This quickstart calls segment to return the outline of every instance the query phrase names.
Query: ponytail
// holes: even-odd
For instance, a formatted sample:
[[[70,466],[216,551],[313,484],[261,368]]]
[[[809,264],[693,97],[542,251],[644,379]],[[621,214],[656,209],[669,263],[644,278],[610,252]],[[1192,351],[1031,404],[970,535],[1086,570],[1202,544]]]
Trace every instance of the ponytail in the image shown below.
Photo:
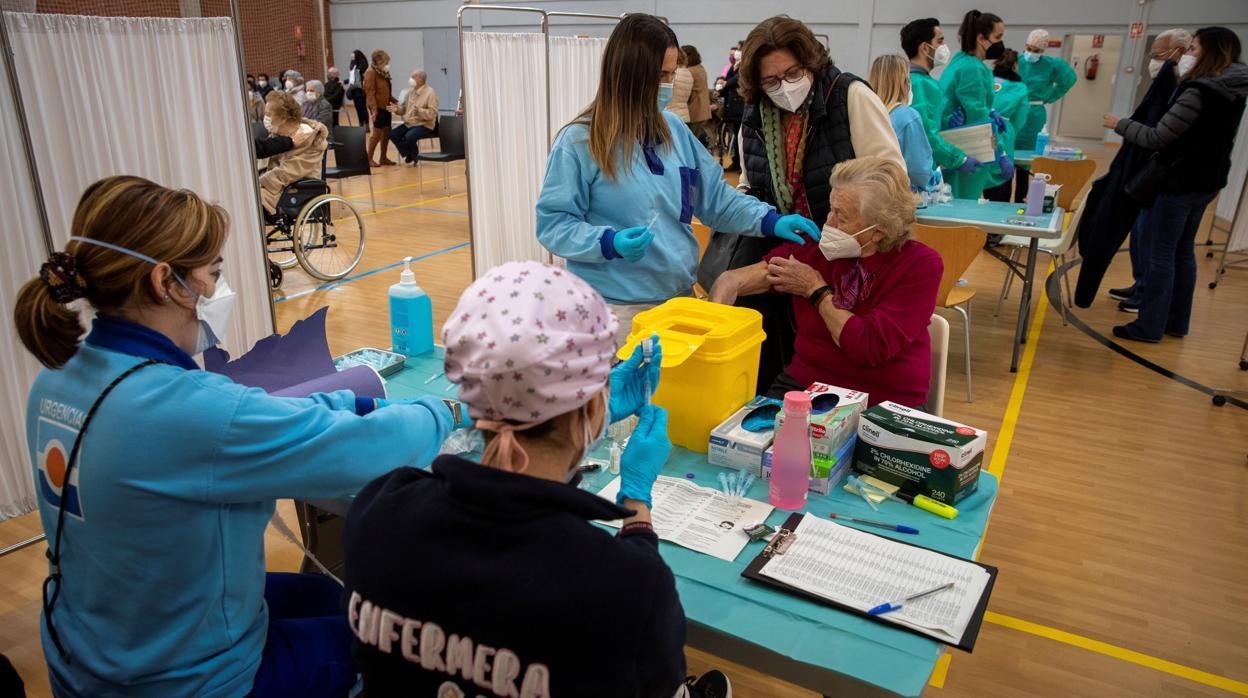
[[[14,312],[14,320],[19,337],[25,348],[45,366],[52,369],[59,369],[72,358],[77,351],[79,339],[83,332],[78,313],[63,303],[54,300],[51,287],[41,278],[34,278],[23,285],[19,292]]]
[[[991,36],[996,24],[1003,21],[1000,17],[992,13],[985,13],[978,10],[971,10],[965,14],[958,31],[961,50],[969,54],[976,54],[977,40],[980,36]]]

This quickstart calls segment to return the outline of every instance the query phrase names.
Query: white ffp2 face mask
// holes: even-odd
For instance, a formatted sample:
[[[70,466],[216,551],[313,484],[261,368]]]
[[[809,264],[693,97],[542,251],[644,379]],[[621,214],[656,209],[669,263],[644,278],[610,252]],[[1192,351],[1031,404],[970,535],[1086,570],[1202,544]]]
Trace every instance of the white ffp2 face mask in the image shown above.
[[[272,132],[274,127],[273,126],[272,118],[268,115],[263,116],[263,125],[267,131]]]
[[[1197,62],[1196,55],[1190,54],[1185,54],[1179,59],[1177,68],[1179,77],[1187,74]]]
[[[805,102],[812,86],[812,81],[809,75],[804,75],[798,80],[791,83],[783,80],[774,88],[766,91],[769,98],[780,108],[790,112],[796,112]]]
[[[1160,71],[1166,61],[1154,58],[1149,60],[1148,71],[1152,79],[1156,79],[1160,73]]]
[[[199,354],[209,348],[217,345],[225,339],[231,315],[237,299],[236,293],[231,289],[225,279],[221,278],[217,282],[213,295],[209,298],[197,293],[196,314],[200,324],[196,347],[194,354]],[[180,279],[178,279],[187,290],[194,294],[193,290]]]
[[[932,59],[933,59],[933,68],[938,68],[948,64],[951,57],[951,48],[946,44],[942,44],[935,48]]]
[[[856,238],[860,235],[875,228],[874,224],[851,235],[836,227],[826,224],[821,231],[820,250],[828,261],[834,260],[861,257],[862,247]]]

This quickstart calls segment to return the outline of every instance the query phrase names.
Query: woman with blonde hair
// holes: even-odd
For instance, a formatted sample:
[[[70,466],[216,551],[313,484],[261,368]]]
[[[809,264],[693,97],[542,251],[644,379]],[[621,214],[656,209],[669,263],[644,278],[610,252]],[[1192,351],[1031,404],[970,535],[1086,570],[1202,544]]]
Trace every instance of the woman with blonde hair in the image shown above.
[[[297,134],[306,139],[290,151],[271,157],[267,169],[260,176],[259,180],[263,207],[268,214],[274,214],[278,200],[284,187],[300,179],[319,178],[328,140],[328,129],[320,122],[304,118],[300,107],[291,95],[274,90],[266,99],[264,123],[271,135],[293,137]]]
[[[387,155],[393,113],[388,109],[389,105],[398,103],[392,94],[392,83],[390,71],[390,56],[386,51],[378,49],[373,52],[371,64],[364,73],[363,86],[371,128],[367,142],[368,157],[372,167],[390,166],[395,164]],[[381,148],[381,161],[376,160],[376,151],[379,144]]]
[[[774,293],[790,295],[797,331],[794,357],[770,388],[769,395],[780,397],[789,390],[802,390],[816,381],[868,392],[872,405],[887,400],[918,408],[926,402],[930,376],[930,345],[927,329],[944,267],[938,253],[912,238],[916,211],[904,170],[889,158],[863,157],[838,164],[831,173],[830,210],[818,248],[781,245],[762,262],[723,273],[710,292],[712,301],[731,305],[741,296]]]
[[[887,54],[879,57],[873,62],[869,75],[869,81],[889,112],[891,125],[897,137],[905,163],[912,191],[924,191],[931,185],[934,168],[932,150],[919,112],[910,106],[912,96],[909,72],[909,60],[899,55]]]
[[[817,237],[818,226],[800,215],[782,216],[771,206],[734,190],[724,181],[722,168],[675,114],[663,111],[671,99],[678,52],[676,36],[663,20],[647,14],[630,14],[617,24],[604,51],[598,93],[590,106],[558,135],[549,156],[543,188],[537,204],[537,240],[551,252],[568,260],[568,268],[586,281],[610,303],[620,320],[620,338],[627,337],[634,314],[677,296],[691,296],[700,248],[692,230],[692,216],[719,231],[755,237],[773,237],[798,243]]]

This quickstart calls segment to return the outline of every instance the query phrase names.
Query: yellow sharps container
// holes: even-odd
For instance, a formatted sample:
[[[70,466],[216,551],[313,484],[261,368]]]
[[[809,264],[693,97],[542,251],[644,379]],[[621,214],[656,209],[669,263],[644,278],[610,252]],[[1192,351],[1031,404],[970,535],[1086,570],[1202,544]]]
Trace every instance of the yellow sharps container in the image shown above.
[[[617,355],[622,359],[629,357],[638,343],[647,337],[658,335],[662,348],[661,383],[652,401],[669,411],[669,436],[673,443],[695,452],[707,453],[710,431],[755,396],[761,348],[764,337],[761,314],[752,309],[721,305],[691,298],[677,298],[635,316],[628,339]]]

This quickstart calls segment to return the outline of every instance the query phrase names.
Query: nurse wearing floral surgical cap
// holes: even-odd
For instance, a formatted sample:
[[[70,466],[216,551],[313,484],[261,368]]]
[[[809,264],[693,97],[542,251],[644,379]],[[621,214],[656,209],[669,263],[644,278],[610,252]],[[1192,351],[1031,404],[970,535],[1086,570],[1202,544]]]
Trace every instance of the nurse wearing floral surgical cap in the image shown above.
[[[373,481],[353,502],[344,533],[347,612],[366,695],[477,695],[488,685],[494,695],[619,696],[727,695],[726,677],[715,671],[685,686],[685,619],[671,572],[660,556],[650,514],[651,489],[671,449],[665,410],[648,404],[646,385],[658,387],[660,350],[645,365],[641,351],[612,370],[617,321],[601,295],[571,272],[528,261],[493,268],[467,289],[444,327],[447,378],[460,386],[460,397],[487,442],[480,464],[455,456],[438,457],[429,472],[405,467]],[[610,422],[634,415],[640,421],[622,457],[620,495],[614,503],[577,487],[582,459]],[[615,536],[592,521],[624,520]]]

